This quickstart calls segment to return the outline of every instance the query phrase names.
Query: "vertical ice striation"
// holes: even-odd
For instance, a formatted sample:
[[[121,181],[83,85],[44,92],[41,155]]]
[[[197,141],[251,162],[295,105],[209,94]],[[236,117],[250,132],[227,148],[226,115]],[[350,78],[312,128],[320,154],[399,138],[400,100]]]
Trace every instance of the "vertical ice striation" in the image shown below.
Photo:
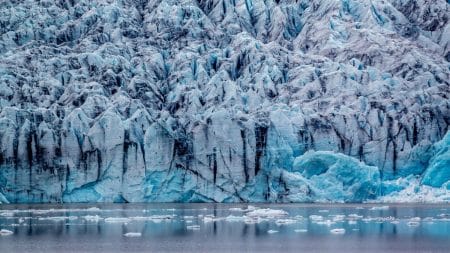
[[[402,187],[389,187],[399,178],[420,177],[421,184],[449,189],[448,136],[450,120],[450,4],[444,0],[181,0],[27,1],[0,2],[0,202],[130,202],[173,201],[184,202],[215,201],[219,202],[266,201],[276,202],[323,201],[357,202],[372,199]]]

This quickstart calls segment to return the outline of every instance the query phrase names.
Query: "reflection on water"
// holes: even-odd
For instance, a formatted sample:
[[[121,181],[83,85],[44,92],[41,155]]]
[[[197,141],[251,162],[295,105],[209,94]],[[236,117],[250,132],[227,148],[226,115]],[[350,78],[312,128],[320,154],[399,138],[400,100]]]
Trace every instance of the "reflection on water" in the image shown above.
[[[361,252],[388,252],[392,251],[419,252],[447,252],[450,248],[450,205],[411,205],[389,206],[353,205],[306,205],[302,204],[276,205],[168,204],[118,204],[92,205],[65,205],[0,205],[0,243],[0,252],[159,252],[299,252],[304,251]]]

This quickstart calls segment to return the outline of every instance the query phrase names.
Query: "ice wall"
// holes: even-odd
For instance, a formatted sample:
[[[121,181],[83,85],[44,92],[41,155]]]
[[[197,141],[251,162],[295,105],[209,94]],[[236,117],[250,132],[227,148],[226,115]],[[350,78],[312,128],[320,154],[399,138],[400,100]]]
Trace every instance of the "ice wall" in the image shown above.
[[[2,1],[0,10],[0,191],[9,202],[66,202],[217,201],[221,202],[254,201],[357,201],[375,198],[384,192],[379,182],[415,175],[423,177],[423,184],[442,187],[443,182],[426,179],[440,174],[444,181],[448,179],[448,152],[437,152],[433,144],[441,140],[450,128],[449,4],[443,0],[340,0],[300,0],[201,0],[33,1]],[[308,168],[320,170],[320,174],[310,176]]]

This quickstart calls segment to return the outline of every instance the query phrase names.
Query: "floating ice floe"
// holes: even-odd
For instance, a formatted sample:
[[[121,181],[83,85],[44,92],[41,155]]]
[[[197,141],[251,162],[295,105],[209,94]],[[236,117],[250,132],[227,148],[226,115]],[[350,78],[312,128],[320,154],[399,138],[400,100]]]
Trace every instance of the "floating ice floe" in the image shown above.
[[[221,217],[215,217],[214,215],[210,214],[206,215],[203,218],[203,222],[206,223],[217,221],[224,219]]]
[[[102,218],[98,215],[87,215],[85,216],[82,217],[87,221],[92,222],[97,222],[103,219],[104,218]]]
[[[59,221],[63,221],[69,218],[65,216],[55,216],[51,217],[40,217],[37,219],[42,221],[44,220]]]
[[[0,232],[0,236],[6,236],[11,235],[14,233],[12,231],[5,229],[1,229]]]
[[[130,218],[118,217],[107,217],[109,218],[105,218],[105,222],[110,223],[127,223],[131,221]]]
[[[295,229],[294,232],[299,233],[305,233],[309,231],[306,229]]]
[[[409,220],[413,222],[417,222],[421,221],[421,218],[420,217],[414,217]]]
[[[421,225],[420,224],[420,223],[415,221],[411,221],[407,223],[407,225],[413,227]]]
[[[278,219],[274,222],[278,225],[285,225],[294,224],[298,222],[297,220],[291,219]]]
[[[371,210],[389,210],[389,206],[375,206],[371,208],[369,209]]]
[[[13,217],[14,216],[14,212],[10,211],[3,211],[5,212],[0,212],[0,216],[7,217]]]
[[[269,221],[269,219],[268,218],[256,217],[251,217],[245,216],[244,219],[244,223],[247,224],[258,224],[262,222]]]
[[[238,216],[230,215],[226,217],[225,220],[225,221],[232,222],[241,222],[245,220],[245,217],[243,216]]]
[[[203,222],[206,223],[212,222],[216,220],[215,219],[214,217],[205,216],[203,219]]]
[[[327,210],[323,209],[325,210],[320,210],[317,212],[322,213],[327,213],[330,211],[328,210]]]
[[[277,233],[280,231],[274,230],[268,230],[267,233],[272,234]]]
[[[323,225],[330,226],[336,223],[336,222],[330,220],[326,220],[324,221],[320,221],[314,222],[319,225]]]
[[[200,225],[190,225],[185,227],[187,228],[185,229],[192,230],[200,230]]]
[[[345,234],[346,230],[342,228],[335,228],[337,229],[332,229],[329,231],[333,234]]]
[[[346,216],[345,215],[341,215],[340,214],[336,215],[329,215],[333,217],[334,218],[332,218],[334,222],[337,222],[344,221],[344,220]]]
[[[358,219],[362,219],[363,217],[363,216],[356,214],[349,214],[348,217],[350,219],[354,219],[354,220]]]
[[[139,232],[127,232],[129,233],[125,233],[124,236],[127,237],[140,237],[143,235]]]
[[[323,220],[323,216],[317,215],[310,215],[309,218],[313,221],[319,221]]]
[[[251,211],[246,214],[246,216],[251,217],[260,217],[273,218],[284,217],[288,215],[287,211],[281,210],[267,208],[265,209],[258,209]]]
[[[152,221],[156,223],[158,223],[164,221],[170,220],[175,216],[173,215],[153,215],[149,216],[139,216],[129,217],[129,219],[137,221]]]
[[[20,213],[29,212],[35,214],[42,214],[55,213],[74,212],[94,212],[105,211],[107,210],[102,210],[99,208],[95,207],[91,207],[89,208],[75,208],[71,209],[69,208],[53,209],[55,208],[47,209],[30,209],[18,210],[14,210],[14,212]]]

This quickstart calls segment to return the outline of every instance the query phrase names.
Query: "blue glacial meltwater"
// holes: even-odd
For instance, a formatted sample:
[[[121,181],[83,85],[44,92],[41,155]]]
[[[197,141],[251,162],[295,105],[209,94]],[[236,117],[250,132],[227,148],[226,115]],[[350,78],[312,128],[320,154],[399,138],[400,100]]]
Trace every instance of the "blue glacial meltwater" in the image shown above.
[[[445,205],[346,205],[288,204],[281,205],[271,204],[265,205],[185,204],[139,204],[69,205],[2,205],[0,212],[0,252],[143,252],[311,252],[399,252],[447,252],[450,248],[450,205]]]

